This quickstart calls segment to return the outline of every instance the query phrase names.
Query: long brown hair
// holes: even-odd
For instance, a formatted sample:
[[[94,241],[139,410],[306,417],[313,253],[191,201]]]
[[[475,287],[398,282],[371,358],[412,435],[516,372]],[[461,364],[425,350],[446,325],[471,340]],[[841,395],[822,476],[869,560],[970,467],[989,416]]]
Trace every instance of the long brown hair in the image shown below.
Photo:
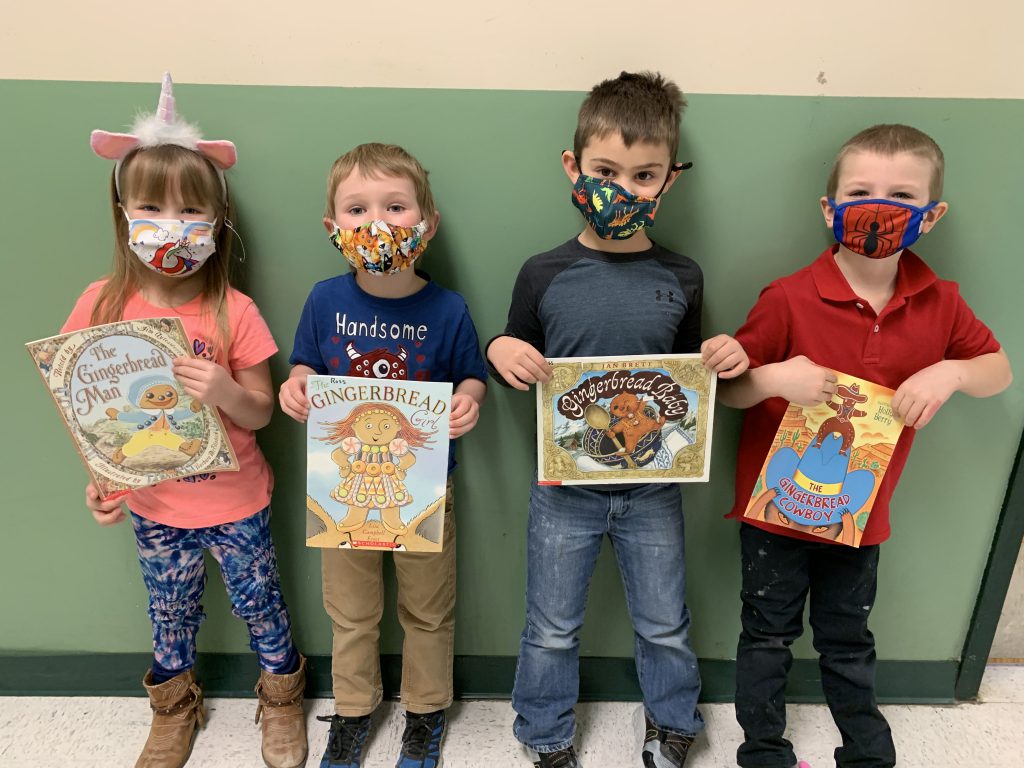
[[[114,229],[114,249],[112,270],[108,280],[100,291],[92,311],[91,321],[93,325],[115,322],[121,319],[128,300],[140,288],[142,276],[147,268],[128,247],[128,227],[121,201],[133,197],[163,199],[168,186],[178,184],[185,203],[213,209],[218,226],[215,236],[216,251],[201,268],[197,278],[203,281],[201,290],[203,313],[213,317],[216,330],[215,348],[221,349],[222,361],[227,362],[230,343],[227,303],[231,261],[232,234],[223,222],[232,218],[230,199],[214,166],[198,152],[174,144],[132,151],[111,175],[110,191]],[[121,195],[119,199],[115,174],[119,171]]]
[[[418,429],[412,425],[402,412],[395,408],[381,403],[364,403],[355,407],[348,416],[339,421],[331,422],[325,422],[324,426],[329,430],[327,436],[317,439],[332,444],[337,444],[346,438],[355,436],[354,429],[354,423],[363,415],[372,410],[385,411],[399,423],[399,435],[413,448],[419,448],[432,441],[432,434]]]

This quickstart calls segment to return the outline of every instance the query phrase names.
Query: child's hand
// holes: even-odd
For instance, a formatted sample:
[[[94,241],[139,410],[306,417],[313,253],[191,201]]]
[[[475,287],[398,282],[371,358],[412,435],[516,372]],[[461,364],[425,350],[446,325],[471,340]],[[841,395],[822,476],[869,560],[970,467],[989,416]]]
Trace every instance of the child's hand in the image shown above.
[[[479,416],[479,404],[475,398],[465,393],[456,393],[452,395],[450,419],[450,439],[456,439],[471,430],[477,423]]]
[[[939,409],[958,388],[958,374],[952,361],[940,361],[917,372],[904,381],[897,390],[893,398],[892,405],[894,413],[909,427],[920,429],[928,424]]]
[[[511,386],[520,390],[529,390],[529,385],[539,381],[546,382],[550,379],[552,371],[546,360],[540,352],[528,343],[510,336],[501,336],[492,341],[487,350],[488,359],[504,380]]]
[[[125,516],[121,505],[122,501],[121,497],[103,501],[97,487],[92,482],[86,486],[85,497],[86,505],[90,510],[95,521],[102,526],[114,525],[124,520]]]
[[[308,417],[309,409],[308,399],[306,395],[306,388],[307,380],[305,375],[289,377],[281,386],[279,392],[279,400],[282,410],[289,416],[300,423],[305,423]]]
[[[705,368],[719,375],[720,378],[727,379],[737,377],[749,368],[749,359],[741,344],[734,338],[724,333],[704,341],[701,347],[702,360]]]
[[[172,360],[172,372],[182,385],[186,393],[205,405],[222,407],[233,395],[238,388],[237,384],[225,368],[210,360],[182,356]]]
[[[797,404],[808,406],[830,401],[836,390],[837,378],[832,371],[815,364],[805,356],[800,355],[781,363],[775,364],[773,374],[776,379],[772,388],[775,395]]]

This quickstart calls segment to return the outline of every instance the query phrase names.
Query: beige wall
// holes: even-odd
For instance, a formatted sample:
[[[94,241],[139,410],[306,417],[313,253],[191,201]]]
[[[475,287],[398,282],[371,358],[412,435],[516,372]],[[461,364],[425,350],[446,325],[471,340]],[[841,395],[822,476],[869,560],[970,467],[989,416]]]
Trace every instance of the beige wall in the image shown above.
[[[179,82],[327,86],[581,90],[622,69],[658,69],[692,93],[995,98],[1024,98],[1019,32],[1024,26],[1024,4],[1018,0],[809,2],[805,0],[722,0],[718,2],[591,0],[525,0],[497,3],[484,0],[392,0],[386,3],[307,0],[279,3],[262,0],[186,0],[149,6],[160,11],[150,17],[140,4],[101,4],[91,0],[58,0],[49,3],[6,0],[0,27],[0,78],[154,82],[168,68]]]

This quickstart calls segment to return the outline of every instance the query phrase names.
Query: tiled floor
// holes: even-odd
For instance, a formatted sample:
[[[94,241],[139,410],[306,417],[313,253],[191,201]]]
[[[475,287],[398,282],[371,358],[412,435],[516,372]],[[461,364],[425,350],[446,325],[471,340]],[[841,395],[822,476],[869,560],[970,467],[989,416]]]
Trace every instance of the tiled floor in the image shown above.
[[[69,765],[84,768],[132,765],[148,729],[149,712],[142,698],[11,698],[0,698],[0,767],[17,768]],[[1024,666],[992,666],[987,670],[979,703],[943,707],[895,705],[882,708],[893,727],[901,765],[910,768],[1021,768],[1024,764]],[[511,708],[507,701],[456,702],[450,713],[450,727],[444,750],[446,768],[529,766],[529,762],[510,734]],[[643,719],[636,703],[595,703],[579,705],[580,734],[576,742],[586,768],[641,766],[638,753]],[[256,703],[251,699],[209,699],[210,722],[197,738],[188,768],[260,766],[258,729],[252,722]],[[802,756],[816,768],[830,768],[838,735],[826,708],[821,705],[790,705],[790,736]],[[733,755],[740,735],[729,704],[702,706],[708,727],[686,768],[717,768],[735,765]],[[365,768],[393,766],[401,735],[402,715],[393,703],[387,703],[376,715]],[[308,765],[315,766],[326,742],[327,725],[313,717],[332,713],[331,700],[317,699],[308,703],[311,755]]]

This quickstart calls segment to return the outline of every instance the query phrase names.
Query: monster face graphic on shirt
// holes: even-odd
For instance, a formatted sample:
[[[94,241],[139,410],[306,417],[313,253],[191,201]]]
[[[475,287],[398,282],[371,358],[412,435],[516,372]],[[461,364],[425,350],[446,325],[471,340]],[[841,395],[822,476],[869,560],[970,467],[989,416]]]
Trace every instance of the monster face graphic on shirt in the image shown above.
[[[408,369],[406,363],[408,353],[404,347],[398,344],[398,355],[383,347],[375,349],[367,353],[360,353],[353,342],[349,341],[345,349],[351,362],[347,375],[368,378],[408,380]]]

